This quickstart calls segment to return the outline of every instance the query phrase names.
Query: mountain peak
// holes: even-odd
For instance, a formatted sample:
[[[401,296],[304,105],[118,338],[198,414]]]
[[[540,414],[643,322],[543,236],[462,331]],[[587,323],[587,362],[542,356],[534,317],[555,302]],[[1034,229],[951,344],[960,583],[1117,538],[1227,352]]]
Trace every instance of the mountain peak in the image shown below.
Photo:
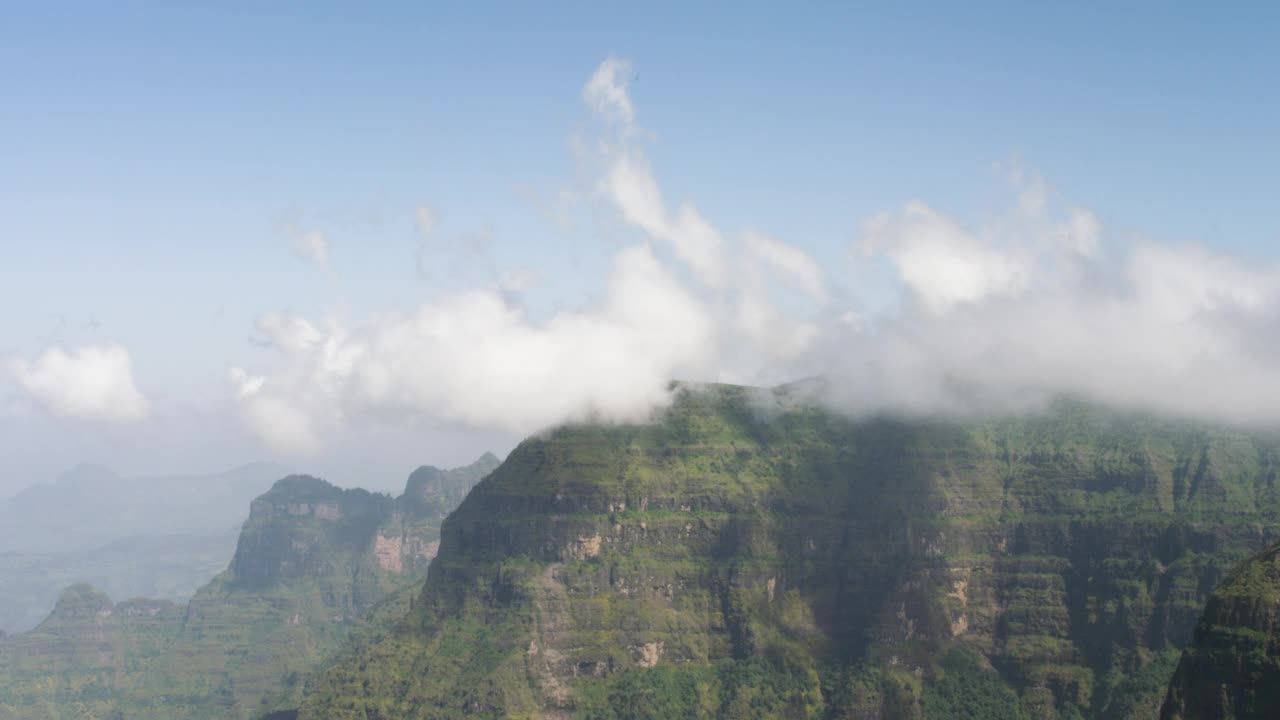
[[[445,470],[429,465],[421,466],[412,473],[407,481],[403,497],[412,502],[429,502],[439,499],[447,500],[451,505],[459,502],[473,486],[501,464],[499,459],[492,452],[486,452],[470,465]]]
[[[110,598],[103,592],[89,584],[81,582],[70,586],[63,590],[50,616],[60,618],[82,617],[92,615],[109,615],[114,606]]]

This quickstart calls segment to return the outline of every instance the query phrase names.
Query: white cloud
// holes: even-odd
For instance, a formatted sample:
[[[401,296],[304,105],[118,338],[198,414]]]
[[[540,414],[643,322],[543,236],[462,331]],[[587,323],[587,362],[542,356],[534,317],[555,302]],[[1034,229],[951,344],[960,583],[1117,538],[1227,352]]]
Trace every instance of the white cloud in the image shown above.
[[[838,380],[825,399],[852,414],[887,409],[926,413],[1029,406],[1055,393],[1076,393],[1107,402],[1234,419],[1280,421],[1280,280],[1280,267],[1251,265],[1198,248],[1139,242],[1127,251],[1107,245],[1108,233],[1095,212],[1065,204],[1045,180],[1018,167],[1010,173],[1010,208],[994,216],[967,223],[918,200],[861,222],[853,260],[893,274],[898,302],[866,304],[839,268],[823,265],[803,248],[759,232],[724,233],[688,201],[669,206],[647,155],[627,88],[630,66],[610,58],[587,81],[582,97],[600,121],[598,141],[577,143],[579,161],[593,168],[594,199],[638,238],[617,253],[593,303],[534,317],[514,300],[543,280],[523,270],[494,268],[498,283],[441,296],[413,310],[374,315],[352,325],[269,312],[257,322],[262,342],[276,351],[276,365],[266,371],[232,370],[231,383],[247,425],[274,447],[293,452],[313,452],[346,427],[379,422],[459,426],[525,433],[574,418],[640,419],[665,402],[670,379],[762,382],[822,373]],[[436,214],[417,210],[419,232],[430,233]]]
[[[57,347],[46,349],[33,363],[20,358],[12,366],[13,376],[19,387],[49,412],[57,416],[116,422],[132,422],[145,419],[150,405],[134,384],[131,356],[122,345],[109,344],[100,346],[88,346],[68,351]]]
[[[615,120],[629,128],[634,121],[634,110],[627,88],[632,72],[631,64],[627,61],[611,57],[601,63],[583,88],[582,96],[585,103],[595,112],[604,117]]]
[[[249,426],[277,449],[295,452],[318,450],[324,435],[352,417],[434,422],[528,433],[571,418],[640,419],[665,401],[669,379],[714,373],[716,328],[703,305],[677,282],[644,245],[625,249],[616,257],[603,302],[590,308],[558,314],[538,324],[494,292],[477,290],[449,296],[409,314],[378,317],[349,332],[335,326],[324,333],[303,319],[268,316],[259,324],[280,354],[281,366],[265,377],[236,368],[231,378]]]
[[[960,224],[920,202],[911,202],[901,212],[880,214],[870,219],[863,227],[863,238],[857,247],[863,256],[883,256],[892,262],[909,291],[934,313],[946,312],[958,304],[978,301],[993,295],[1012,295],[1021,290],[1027,281],[1027,260],[1015,249],[994,246],[965,230]]]
[[[843,408],[894,407],[920,412],[999,407],[1039,402],[1054,394],[1074,393],[1107,403],[1246,422],[1280,421],[1280,345],[1257,341],[1280,332],[1280,267],[1251,265],[1195,246],[1171,246],[1143,240],[1125,254],[1102,252],[1103,229],[1093,212],[1077,207],[1055,216],[1046,199],[1017,197],[1018,239],[1001,235],[1010,229],[1001,217],[991,226],[967,226],[917,202],[872,221],[857,248],[863,254],[889,259],[913,303],[826,342],[830,368],[845,379]]]
[[[679,258],[687,264],[706,285],[715,288],[723,286],[726,274],[725,241],[721,234],[690,205],[682,205],[674,217],[669,217],[661,193],[644,157],[637,151],[624,151],[618,155],[603,183],[605,189],[624,219],[644,231],[653,238],[669,242]]]

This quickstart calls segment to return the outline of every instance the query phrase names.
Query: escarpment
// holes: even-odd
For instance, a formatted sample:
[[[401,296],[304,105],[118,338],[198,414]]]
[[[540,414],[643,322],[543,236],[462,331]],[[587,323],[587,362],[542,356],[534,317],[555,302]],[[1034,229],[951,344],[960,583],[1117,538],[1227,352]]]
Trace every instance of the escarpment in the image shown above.
[[[683,388],[666,414],[650,425],[568,426],[524,442],[444,523],[440,551],[417,603],[396,630],[326,671],[302,704],[301,718],[579,717],[832,718],[952,717],[956,707],[985,707],[983,718],[1156,717],[1168,678],[1213,586],[1234,564],[1276,539],[1276,438],[1060,401],[1043,415],[990,420],[951,421],[842,418],[793,397],[789,389]]]

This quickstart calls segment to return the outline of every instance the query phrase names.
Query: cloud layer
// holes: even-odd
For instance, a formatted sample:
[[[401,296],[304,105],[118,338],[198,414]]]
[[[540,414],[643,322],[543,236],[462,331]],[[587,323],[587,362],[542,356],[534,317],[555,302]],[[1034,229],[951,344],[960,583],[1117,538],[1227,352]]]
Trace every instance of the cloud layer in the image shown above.
[[[83,347],[69,351],[59,348],[49,348],[32,363],[20,358],[12,366],[12,377],[23,391],[46,410],[56,416],[113,422],[133,422],[145,419],[150,405],[134,384],[131,355],[119,344]]]
[[[262,316],[258,329],[276,351],[276,366],[262,372],[233,367],[230,377],[245,421],[277,450],[309,452],[352,423],[387,421],[499,429],[526,434],[552,424],[579,418],[639,419],[664,402],[671,378],[770,383],[820,373],[839,380],[829,400],[849,413],[889,410],[925,413],[1024,408],[1066,391],[1121,404],[1244,421],[1280,421],[1280,309],[1280,267],[1251,265],[1193,246],[1170,246],[1147,240],[1116,246],[1098,217],[1087,208],[1063,205],[1044,180],[1015,166],[1009,173],[1011,207],[999,215],[968,224],[918,200],[851,225],[848,266],[824,267],[803,248],[760,232],[724,233],[689,201],[670,202],[652,170],[628,84],[633,72],[627,62],[612,58],[599,65],[581,91],[597,136],[577,145],[594,178],[592,202],[602,204],[635,241],[617,251],[596,302],[534,318],[515,299],[536,281],[510,270],[497,285],[443,296],[410,312],[376,316],[354,325],[274,313]],[[869,314],[856,287],[845,289],[859,267],[886,267],[898,296]],[[421,233],[430,233],[436,214],[425,207],[415,215]],[[308,253],[323,264],[328,252]]]

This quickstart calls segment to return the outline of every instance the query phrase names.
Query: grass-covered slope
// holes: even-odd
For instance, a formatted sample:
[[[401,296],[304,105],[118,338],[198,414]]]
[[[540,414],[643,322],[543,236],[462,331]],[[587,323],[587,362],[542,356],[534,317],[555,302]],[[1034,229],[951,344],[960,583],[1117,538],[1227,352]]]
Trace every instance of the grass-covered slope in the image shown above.
[[[0,720],[24,720],[74,718],[114,718],[126,716],[109,714],[105,698],[111,694],[140,692],[155,658],[163,653],[180,627],[183,615],[181,607],[169,601],[132,600],[116,604],[88,585],[81,584],[65,589],[49,617],[35,630],[19,635],[0,638]]]
[[[229,568],[198,591],[186,606],[107,631],[99,614],[57,612],[31,633],[0,640],[0,666],[15,669],[0,676],[0,712],[25,720],[74,718],[180,719],[253,719],[297,705],[306,676],[339,649],[354,627],[367,634],[371,620],[360,618],[396,592],[419,585],[436,550],[441,521],[473,485],[498,463],[490,454],[470,466],[444,472],[426,467],[416,472],[399,499],[360,490],[343,490],[311,476],[289,476],[253,502]],[[112,607],[104,597],[83,588],[67,597],[90,596],[102,607]],[[92,662],[85,646],[95,647],[102,660]],[[145,641],[146,653],[125,652]]]
[[[1196,629],[1191,643],[1184,651],[1169,689],[1161,717],[1166,720],[1262,720],[1280,717],[1280,547],[1274,547],[1235,569],[1214,592]]]
[[[777,391],[721,386],[681,392],[670,411],[651,425],[566,427],[525,442],[445,522],[441,548],[421,596],[397,630],[328,670],[304,703],[300,718],[332,719],[496,717],[599,718],[988,718],[1155,717],[1175,660],[1213,586],[1231,566],[1275,539],[1280,501],[1274,478],[1279,459],[1276,438],[1060,402],[1043,416],[964,422],[841,419]]]

